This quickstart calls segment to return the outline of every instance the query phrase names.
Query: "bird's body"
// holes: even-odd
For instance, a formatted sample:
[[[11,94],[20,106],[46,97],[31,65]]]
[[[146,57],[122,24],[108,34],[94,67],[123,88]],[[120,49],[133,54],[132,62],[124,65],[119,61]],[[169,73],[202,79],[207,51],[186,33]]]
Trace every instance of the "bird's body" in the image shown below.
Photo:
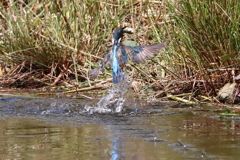
[[[105,56],[102,61],[101,66],[103,72],[104,72],[104,68],[106,65],[110,65],[113,71],[113,83],[117,83],[123,80],[124,78],[124,74],[122,70],[123,66],[130,60],[138,64],[146,61],[155,57],[155,55],[159,53],[159,51],[167,45],[167,42],[151,45],[130,46],[126,46],[121,43],[121,40],[123,36],[124,30],[126,28],[122,28],[114,31],[113,38],[113,46]],[[98,74],[99,74],[100,68],[95,68],[97,69],[93,69],[90,73],[90,78],[93,79],[97,78]]]
[[[119,52],[117,52],[119,47],[118,45],[114,45],[112,49],[112,62],[113,78],[113,83],[117,83],[123,80],[124,78],[124,74],[120,66],[117,54]]]

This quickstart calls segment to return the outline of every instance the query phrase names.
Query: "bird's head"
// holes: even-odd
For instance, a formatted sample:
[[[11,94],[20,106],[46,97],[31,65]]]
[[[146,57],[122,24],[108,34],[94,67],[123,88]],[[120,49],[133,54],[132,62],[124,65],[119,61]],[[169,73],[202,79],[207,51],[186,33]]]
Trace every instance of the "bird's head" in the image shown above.
[[[133,29],[131,28],[124,27],[122,28],[116,29],[113,33],[113,37],[112,42],[115,46],[116,45],[120,43],[123,37],[123,34],[126,33],[132,34],[133,33]]]

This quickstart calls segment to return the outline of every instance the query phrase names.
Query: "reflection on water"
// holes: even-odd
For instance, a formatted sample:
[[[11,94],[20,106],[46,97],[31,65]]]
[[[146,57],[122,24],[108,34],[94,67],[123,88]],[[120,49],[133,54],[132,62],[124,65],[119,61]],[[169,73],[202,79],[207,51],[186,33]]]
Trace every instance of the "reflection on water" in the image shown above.
[[[194,108],[170,108],[168,103],[157,103],[153,105],[141,106],[136,105],[134,106],[129,105],[119,113],[88,113],[86,110],[86,104],[92,107],[100,100],[90,102],[87,100],[44,98],[14,98],[8,101],[0,101],[0,159],[46,159],[83,159],[100,160],[106,159],[117,160],[128,159],[140,160],[171,159],[237,159],[240,155],[239,149],[240,143],[239,120],[222,119],[216,118],[214,111],[205,110],[200,107]]]

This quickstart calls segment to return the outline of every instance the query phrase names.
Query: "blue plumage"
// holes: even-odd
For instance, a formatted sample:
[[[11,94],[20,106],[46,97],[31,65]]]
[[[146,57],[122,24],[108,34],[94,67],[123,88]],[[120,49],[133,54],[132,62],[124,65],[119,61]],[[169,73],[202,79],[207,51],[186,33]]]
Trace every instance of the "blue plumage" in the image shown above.
[[[154,58],[156,54],[158,54],[160,50],[166,46],[168,42],[168,41],[163,42],[158,44],[150,45],[130,46],[124,46],[121,42],[124,33],[128,33],[131,34],[134,32],[129,28],[124,27],[122,28],[116,29],[113,34],[113,38],[112,43],[113,41],[113,46],[111,50],[107,53],[103,59],[100,67],[95,69],[91,70],[89,76],[90,79],[94,79],[97,78],[101,68],[102,68],[102,72],[104,73],[104,66],[107,65],[111,65],[112,69],[113,79],[113,83],[118,83],[123,80],[124,80],[124,74],[122,69],[125,65],[130,60],[138,64],[143,63],[147,60]]]
[[[113,83],[118,83],[124,79],[124,74],[122,70],[119,65],[117,57],[117,51],[119,47],[118,45],[114,45],[112,51],[113,54],[112,57],[113,55],[112,59],[112,63],[113,79]]]

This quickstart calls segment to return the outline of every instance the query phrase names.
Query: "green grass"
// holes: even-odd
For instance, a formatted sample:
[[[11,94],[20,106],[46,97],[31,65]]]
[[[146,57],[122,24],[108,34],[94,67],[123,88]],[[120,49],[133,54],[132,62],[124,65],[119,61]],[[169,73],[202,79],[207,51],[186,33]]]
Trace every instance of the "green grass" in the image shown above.
[[[145,90],[150,86],[160,83],[166,71],[168,78],[173,79],[190,82],[190,88],[194,93],[194,88],[199,84],[210,95],[214,95],[217,91],[224,83],[233,81],[233,77],[232,72],[239,73],[240,63],[240,34],[239,30],[240,16],[240,4],[239,0],[215,0],[211,1],[207,0],[189,0],[163,1],[117,1],[115,2],[108,0],[95,1],[91,0],[67,0],[46,2],[38,0],[34,0],[26,4],[15,2],[0,3],[0,54],[1,68],[6,74],[16,72],[17,67],[19,73],[23,73],[35,70],[41,70],[45,75],[49,74],[56,77],[63,73],[62,80],[75,79],[75,85],[81,86],[86,83],[90,85],[92,83],[88,78],[88,73],[89,69],[97,67],[100,60],[111,46],[112,31],[117,28],[127,25],[135,30],[134,35],[126,35],[127,39],[133,39],[139,44],[143,45],[152,44],[164,41],[166,38],[170,39],[170,43],[168,47],[152,61],[142,64],[138,66],[147,74],[151,76],[154,81],[138,72],[132,67],[128,67],[129,77],[145,83]],[[107,75],[100,78],[105,79]],[[177,87],[184,87],[184,84]],[[50,83],[54,82],[51,78]],[[169,84],[162,84],[166,86]]]
[[[186,66],[190,66],[193,72],[197,73],[200,77],[204,79],[209,78],[208,71],[210,69],[217,69],[215,70],[231,68],[239,69],[240,65],[240,34],[239,29],[240,17],[238,16],[240,13],[240,2],[236,0],[232,0],[228,1],[220,0],[209,1],[205,0],[200,1],[198,0],[193,0],[189,1],[180,1],[176,6],[170,5],[172,13],[173,22],[172,27],[173,34],[175,39],[174,44],[176,50],[179,54],[180,61],[183,61]]]
[[[158,17],[160,13],[153,12],[153,7],[157,8],[160,3],[154,4],[149,2],[141,3],[133,1],[118,1],[117,3],[107,0],[99,1],[81,0],[67,1],[68,0],[46,2],[44,1],[34,0],[26,4],[8,2],[4,4],[0,3],[2,10],[0,11],[1,17],[1,49],[0,51],[1,55],[0,59],[2,63],[2,68],[11,67],[12,70],[19,65],[23,65],[21,72],[26,72],[35,69],[42,69],[46,74],[50,73],[54,76],[58,76],[60,73],[69,74],[74,74],[77,81],[83,76],[82,82],[86,80],[88,76],[88,69],[96,67],[99,60],[108,50],[111,44],[112,32],[115,28],[121,27],[127,25],[131,25],[136,31],[147,32],[146,34],[137,38],[146,43],[148,38],[155,39],[151,29],[156,31],[155,24],[150,23]],[[151,15],[151,19],[147,18]]]
[[[145,27],[140,24],[144,21],[140,19],[140,16],[145,16],[151,4],[147,2],[141,4],[141,6],[133,1],[120,1],[116,3],[111,1],[99,1],[81,0],[67,1],[68,0],[47,2],[43,1],[35,0],[27,4],[15,3],[8,3],[4,5],[0,2],[1,8],[5,8],[0,11],[1,17],[1,61],[7,65],[11,64],[18,65],[22,64],[27,70],[36,69],[54,69],[55,75],[59,75],[59,72],[64,72],[70,69],[74,72],[77,71],[87,78],[87,73],[86,69],[97,66],[94,63],[100,59],[110,47],[111,36],[114,29],[124,25],[126,23],[135,25],[135,29],[144,28]]]
[[[239,73],[240,63],[240,34],[239,30],[240,16],[239,18],[240,10],[240,2],[237,0],[231,0],[227,1],[223,0],[215,0],[211,1],[205,0],[189,0],[185,1],[180,1],[175,5],[169,4],[172,20],[171,29],[174,40],[173,43],[176,53],[172,58],[184,72],[181,76],[186,78],[190,78],[196,80],[202,80],[205,90],[211,95],[215,95],[219,88],[225,83],[233,81],[233,77]]]

